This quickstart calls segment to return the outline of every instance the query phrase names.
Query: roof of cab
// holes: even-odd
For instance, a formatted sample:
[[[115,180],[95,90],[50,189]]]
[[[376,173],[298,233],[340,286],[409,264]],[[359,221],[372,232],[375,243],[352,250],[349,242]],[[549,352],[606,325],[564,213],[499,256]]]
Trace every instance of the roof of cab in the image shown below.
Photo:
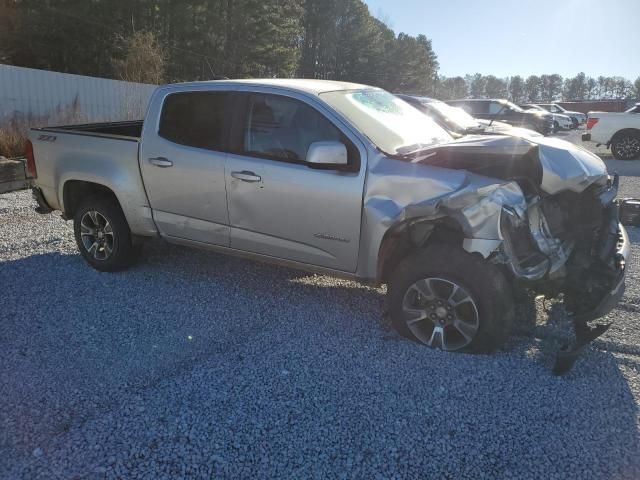
[[[354,83],[327,80],[307,79],[240,79],[238,80],[218,80],[195,82],[171,84],[171,86],[183,87],[198,86],[209,84],[234,86],[235,85],[241,85],[270,86],[300,91],[316,95],[330,91],[351,90],[376,88],[365,85]]]

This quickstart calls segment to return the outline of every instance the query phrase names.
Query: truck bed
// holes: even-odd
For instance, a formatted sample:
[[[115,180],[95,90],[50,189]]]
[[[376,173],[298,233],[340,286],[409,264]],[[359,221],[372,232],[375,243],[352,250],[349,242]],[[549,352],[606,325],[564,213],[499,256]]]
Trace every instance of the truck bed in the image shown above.
[[[138,120],[134,121],[112,122],[58,126],[32,129],[37,131],[52,132],[61,132],[69,134],[74,134],[107,137],[113,137],[123,139],[128,139],[139,140],[142,132],[143,120]]]

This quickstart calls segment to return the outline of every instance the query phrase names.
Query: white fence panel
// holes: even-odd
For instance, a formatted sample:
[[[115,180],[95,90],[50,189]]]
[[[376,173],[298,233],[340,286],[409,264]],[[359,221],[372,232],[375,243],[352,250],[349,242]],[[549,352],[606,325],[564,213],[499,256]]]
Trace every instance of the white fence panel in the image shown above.
[[[32,69],[0,64],[0,121],[12,118],[22,118],[31,119],[32,124],[45,122],[49,119],[64,118],[66,112],[74,111],[73,120],[91,122],[142,119],[155,85],[143,84]]]

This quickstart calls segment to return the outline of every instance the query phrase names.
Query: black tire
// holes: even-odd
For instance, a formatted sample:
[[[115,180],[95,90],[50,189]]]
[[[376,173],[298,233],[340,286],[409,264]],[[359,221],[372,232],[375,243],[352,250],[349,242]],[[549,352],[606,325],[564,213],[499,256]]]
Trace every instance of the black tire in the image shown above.
[[[620,160],[633,160],[640,159],[640,132],[628,131],[630,132],[622,132],[615,135],[611,143],[611,151],[614,158]]]
[[[412,340],[429,345],[415,334],[416,328],[423,329],[428,337],[430,332],[433,341],[435,327],[441,327],[440,344],[435,346],[446,350],[476,353],[489,353],[503,346],[510,334],[515,313],[513,292],[505,277],[497,267],[485,261],[479,256],[470,254],[460,248],[441,244],[434,244],[422,250],[414,252],[401,261],[391,276],[388,286],[388,294],[389,310],[394,328],[402,335]],[[407,314],[404,309],[404,300],[414,294],[416,282],[429,277],[444,286],[449,282],[458,286],[464,294],[468,293],[478,317],[477,329],[471,340],[463,339],[467,344],[458,348],[445,348],[445,337],[451,336],[454,341],[461,332],[451,325],[440,326],[437,322],[447,322],[446,318],[437,321],[429,318],[415,322],[411,329],[407,323]],[[425,296],[421,308],[427,313],[433,306]],[[472,307],[467,303],[462,305],[468,310]]]
[[[119,205],[115,199],[107,195],[99,194],[82,200],[74,215],[74,233],[78,248],[85,261],[95,269],[104,272],[113,272],[126,269],[134,263],[140,251],[140,245],[134,245],[129,227],[125,217]],[[87,229],[87,223],[90,228],[93,223],[99,226],[93,230],[99,232],[94,235],[90,234],[91,229]],[[93,247],[93,243],[104,242],[102,247]],[[100,227],[102,225],[103,232],[102,237],[98,238]],[[105,229],[105,220],[111,228]],[[92,244],[92,249],[84,244]],[[104,233],[108,229],[113,233]],[[93,222],[94,217],[97,221]]]
[[[579,126],[579,122],[577,118],[575,117],[571,117],[572,125],[572,129],[577,129]]]
[[[553,126],[553,133],[558,133],[556,132],[560,131],[560,126],[558,122],[556,121],[554,121]]]

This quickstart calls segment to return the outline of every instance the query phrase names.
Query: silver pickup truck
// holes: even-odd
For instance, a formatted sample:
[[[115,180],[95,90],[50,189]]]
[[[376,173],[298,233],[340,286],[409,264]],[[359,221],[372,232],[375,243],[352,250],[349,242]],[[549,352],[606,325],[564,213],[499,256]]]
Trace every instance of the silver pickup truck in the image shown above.
[[[32,129],[26,153],[40,213],[60,210],[65,220],[73,220],[78,249],[90,266],[105,272],[130,267],[146,238],[159,237],[171,243],[203,248],[388,287],[388,310],[396,330],[413,340],[449,351],[488,352],[500,347],[508,336],[517,292],[526,289],[552,297],[562,295],[576,325],[577,344],[561,353],[558,372],[569,369],[581,347],[608,327],[587,323],[609,312],[622,297],[629,244],[625,229],[618,223],[617,178],[609,175],[600,157],[558,139],[470,136],[455,141],[428,117],[400,99],[380,89],[355,84],[310,80],[250,80],[205,82],[160,86],[152,97],[145,121]]]

